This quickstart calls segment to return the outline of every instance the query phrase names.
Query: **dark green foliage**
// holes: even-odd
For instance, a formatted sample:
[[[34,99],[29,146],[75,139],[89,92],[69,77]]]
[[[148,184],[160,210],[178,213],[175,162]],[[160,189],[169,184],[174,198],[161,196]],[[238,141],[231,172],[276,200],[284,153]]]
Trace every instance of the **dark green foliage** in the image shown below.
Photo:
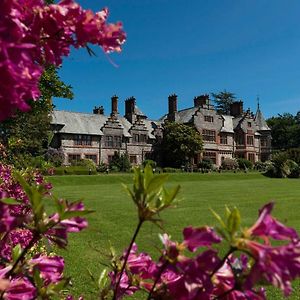
[[[143,162],[143,167],[147,166],[145,165],[149,165],[153,168],[151,169],[155,169],[157,165],[158,164],[154,161],[149,159],[145,160]]]
[[[272,148],[280,150],[294,148],[300,148],[300,111],[294,116],[291,114],[287,113],[270,118],[267,121],[268,126],[271,128],[272,142]]]
[[[212,170],[213,168],[213,163],[211,159],[203,159],[200,163],[199,161],[198,168],[206,170]]]
[[[53,166],[57,167],[61,166],[64,160],[64,154],[62,150],[63,149],[48,148],[47,152],[45,154],[45,159],[52,164],[53,164]]]
[[[97,174],[96,170],[90,170],[84,166],[69,166],[67,167],[58,167],[54,169],[54,175],[95,175]]]
[[[165,167],[167,168],[163,168],[163,172],[166,173],[177,173],[182,172],[182,170],[177,168]]]
[[[242,158],[238,158],[237,161],[239,168],[245,170],[254,168],[253,167],[253,163],[250,161],[246,159]]]
[[[161,149],[163,161],[163,165],[166,167],[172,167],[179,168],[188,164],[193,157],[202,150],[202,139],[200,135],[194,128],[187,125],[173,122],[167,122],[164,126],[163,138],[161,144]]]
[[[131,168],[131,165],[127,153],[121,154],[121,156],[119,152],[115,152],[109,165],[109,167],[111,171],[120,172],[129,172]]]
[[[31,156],[33,157],[43,155],[49,144],[51,137],[50,128],[51,114],[53,107],[51,99],[53,97],[60,97],[72,99],[73,95],[70,86],[65,85],[60,79],[58,75],[55,67],[49,65],[46,69],[41,78],[40,83],[41,96],[39,101],[30,101],[31,110],[27,113],[19,112],[12,118],[1,123],[0,122],[1,142],[5,146],[6,155],[6,162],[13,165],[23,160],[23,157]]]
[[[290,159],[294,161],[298,164],[300,164],[300,148],[291,148],[293,149],[288,149],[287,152],[287,154],[289,158]]]
[[[220,113],[229,115],[230,113],[230,106],[234,101],[235,103],[236,98],[234,93],[233,93],[225,90],[218,93],[211,93],[214,103],[215,101],[217,111],[221,112]]]
[[[297,163],[289,158],[287,152],[279,152],[274,154],[273,155],[271,161],[272,163],[265,174],[265,175],[269,177],[282,178],[291,177],[295,178],[299,172],[299,167]]]

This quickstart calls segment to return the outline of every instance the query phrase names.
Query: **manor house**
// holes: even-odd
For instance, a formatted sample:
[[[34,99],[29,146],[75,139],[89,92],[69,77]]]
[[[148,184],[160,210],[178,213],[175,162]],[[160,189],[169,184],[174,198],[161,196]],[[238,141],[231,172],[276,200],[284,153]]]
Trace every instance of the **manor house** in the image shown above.
[[[64,164],[68,165],[71,161],[85,158],[93,160],[96,164],[109,162],[117,150],[120,154],[127,153],[132,164],[141,164],[145,159],[152,158],[154,146],[159,143],[163,135],[163,126],[166,121],[172,121],[192,125],[203,137],[203,151],[194,156],[193,163],[197,164],[202,158],[209,158],[219,167],[225,158],[241,157],[254,162],[259,160],[264,161],[269,159],[271,151],[271,132],[258,105],[255,116],[249,109],[244,112],[242,100],[232,103],[229,115],[219,114],[211,103],[208,95],[199,96],[194,98],[194,106],[181,110],[177,110],[177,95],[169,95],[168,100],[168,113],[158,120],[151,120],[136,106],[136,99],[132,97],[125,100],[125,115],[121,117],[118,111],[118,96],[111,97],[111,114],[105,116],[103,106],[93,108],[93,113],[89,114],[54,110],[51,124],[54,136],[50,147],[63,149],[65,157]]]

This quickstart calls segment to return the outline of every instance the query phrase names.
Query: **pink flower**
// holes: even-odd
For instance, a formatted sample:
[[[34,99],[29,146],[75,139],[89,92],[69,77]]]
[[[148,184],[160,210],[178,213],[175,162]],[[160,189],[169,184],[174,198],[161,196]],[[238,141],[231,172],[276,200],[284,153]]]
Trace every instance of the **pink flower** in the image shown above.
[[[273,285],[283,290],[285,296],[288,296],[292,292],[291,281],[300,276],[300,243],[291,243],[287,245],[274,247],[263,245],[253,241],[246,241],[245,244],[246,249],[251,252],[251,255],[255,258],[255,262],[247,279],[245,287],[250,288],[263,279],[265,279]]]
[[[275,219],[270,215],[274,205],[274,203],[270,202],[261,208],[259,212],[259,217],[255,224],[250,228],[246,231],[249,235],[256,236],[266,239],[270,237],[277,240],[298,240],[299,237],[296,231],[292,228],[286,226],[281,223]]]
[[[36,289],[30,281],[25,277],[14,278],[10,283],[9,288],[6,290],[4,298],[8,300],[28,300],[35,299],[36,297]]]
[[[205,226],[207,227],[204,227],[194,228],[190,226],[185,228],[183,232],[184,238],[184,243],[190,251],[195,252],[199,247],[206,246],[210,246],[214,243],[218,243],[221,242],[221,239],[215,232],[212,228]]]
[[[41,276],[45,281],[45,285],[47,285],[51,283],[55,283],[61,280],[62,279],[62,275],[64,268],[64,260],[62,257],[58,256],[53,256],[49,257],[44,255],[42,255],[29,261],[29,264],[40,271]]]

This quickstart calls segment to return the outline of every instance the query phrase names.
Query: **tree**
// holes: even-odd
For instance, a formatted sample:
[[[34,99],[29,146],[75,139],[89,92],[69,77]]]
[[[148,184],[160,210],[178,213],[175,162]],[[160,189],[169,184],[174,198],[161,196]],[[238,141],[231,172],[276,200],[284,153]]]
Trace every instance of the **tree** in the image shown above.
[[[230,106],[236,99],[235,94],[225,90],[218,93],[211,93],[213,100],[216,104],[216,107],[219,112],[223,114],[229,115],[230,113]]]
[[[62,82],[57,74],[57,70],[53,65],[49,65],[45,70],[41,78],[39,87],[41,92],[41,96],[39,101],[30,101],[29,104],[31,108],[30,111],[25,114],[18,110],[14,118],[12,118],[0,123],[1,141],[5,148],[7,156],[6,160],[11,164],[16,164],[20,159],[24,160],[24,157],[37,156],[42,155],[45,149],[47,148],[50,135],[50,128],[51,114],[53,107],[51,99],[54,97],[73,99],[73,93],[70,86]]]
[[[300,147],[300,124],[299,120],[300,112],[299,112],[294,116],[289,113],[285,113],[276,117],[272,117],[267,120],[267,124],[271,129],[272,141],[272,145],[274,149],[287,149]]]
[[[161,143],[161,147],[163,162],[163,166],[176,167],[180,167],[187,164],[198,152],[202,150],[202,139],[200,134],[193,127],[183,124],[172,122],[168,122],[164,125],[163,138]]]

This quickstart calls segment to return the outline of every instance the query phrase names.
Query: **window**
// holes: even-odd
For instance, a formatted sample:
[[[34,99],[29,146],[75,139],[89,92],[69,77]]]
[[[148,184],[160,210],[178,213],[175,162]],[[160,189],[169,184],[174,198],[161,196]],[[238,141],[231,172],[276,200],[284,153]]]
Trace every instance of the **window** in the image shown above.
[[[75,135],[74,144],[77,145],[92,145],[92,137],[89,135]]]
[[[68,154],[68,162],[70,163],[74,162],[78,162],[81,158],[81,155],[79,154]]]
[[[266,137],[262,137],[261,140],[261,146],[263,147],[267,147],[268,146],[267,139]]]
[[[216,163],[216,152],[210,152],[206,151],[208,152],[203,152],[203,159],[210,159],[215,165]]]
[[[139,135],[137,134],[133,134],[133,141],[137,143],[139,142]]]
[[[216,140],[216,132],[212,130],[208,130],[204,129],[202,133],[203,139],[204,141],[208,141],[215,142]]]
[[[211,116],[204,116],[205,123],[206,122],[214,123],[213,122],[213,117]]]
[[[222,144],[226,144],[224,145],[228,144],[227,135],[225,134],[221,134],[220,139],[220,143]]]
[[[122,144],[122,141],[121,136],[114,136],[114,147],[117,148],[121,148]]]
[[[244,145],[244,135],[242,134],[238,134],[236,137],[236,141],[237,145]]]
[[[147,142],[147,135],[143,134],[141,134],[140,137],[140,142],[145,143]]]
[[[248,127],[252,127],[252,126],[251,122],[248,122]]]
[[[113,137],[111,136],[105,136],[105,146],[108,147],[113,147]]]
[[[135,155],[130,155],[129,158],[131,164],[137,164],[137,156]]]
[[[108,155],[108,164],[110,164],[113,159],[113,155]]]
[[[252,136],[247,136],[247,145],[254,145],[254,137]]]
[[[96,165],[97,163],[97,155],[93,154],[85,154],[85,158],[88,159],[92,160]]]
[[[253,153],[249,153],[248,156],[248,160],[252,162],[253,164],[255,161],[255,154]]]

